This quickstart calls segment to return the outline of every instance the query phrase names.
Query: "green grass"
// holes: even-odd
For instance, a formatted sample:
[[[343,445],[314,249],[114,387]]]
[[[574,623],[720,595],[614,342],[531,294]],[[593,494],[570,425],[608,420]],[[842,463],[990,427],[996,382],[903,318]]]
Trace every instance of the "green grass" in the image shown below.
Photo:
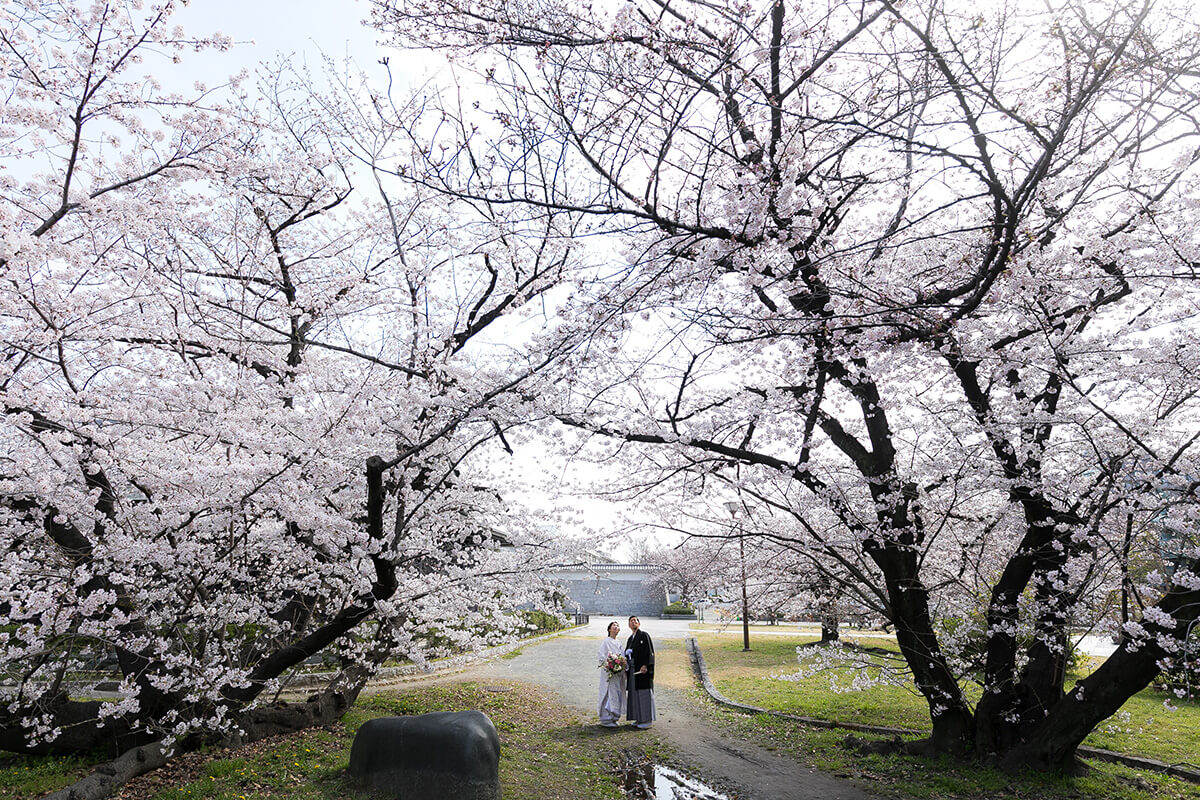
[[[837,692],[831,690],[831,682],[841,686],[848,685],[853,677],[851,670],[838,670],[833,675],[822,673],[797,681],[771,679],[772,675],[797,673],[798,665],[796,651],[798,645],[816,642],[819,637],[763,636],[751,641],[751,652],[742,652],[740,637],[735,641],[729,637],[699,635],[697,639],[716,687],[730,699],[773,710],[827,720],[923,730],[929,727],[928,710],[923,698],[913,690],[897,686],[876,686],[869,691]],[[895,646],[885,640],[861,640],[863,646]]]
[[[803,764],[856,783],[878,797],[942,800],[1104,800],[1200,800],[1200,786],[1117,765],[1098,763],[1091,765],[1086,775],[1072,776],[1038,773],[1011,774],[989,767],[947,758],[927,758],[896,754],[864,754],[846,742],[848,732],[810,727],[793,721],[767,715],[732,714],[708,703],[708,718],[738,738],[749,739],[770,750],[793,755]]]
[[[1173,700],[1177,710],[1171,711],[1164,707],[1164,701],[1168,696],[1152,689],[1145,689],[1128,700],[1117,714],[1097,727],[1084,742],[1088,745],[1153,758],[1170,763],[1189,763],[1194,767],[1200,767],[1200,702]]]
[[[38,797],[65,787],[88,774],[91,761],[78,757],[8,756],[0,752],[0,797],[15,799]]]
[[[623,748],[643,747],[661,761],[669,755],[655,737],[626,729],[608,730],[586,723],[573,711],[535,689],[518,685],[462,683],[423,687],[401,693],[384,693],[362,698],[338,724],[228,750],[188,754],[128,785],[129,796],[144,800],[334,800],[360,796],[345,776],[354,733],[363,722],[373,717],[450,710],[477,709],[489,715],[496,726],[501,740],[500,780],[505,800],[617,800],[622,797],[615,771]],[[71,783],[88,772],[86,763],[78,759],[17,757],[0,762],[0,796],[10,800],[30,800]]]
[[[830,691],[830,674],[820,674],[798,681],[773,680],[771,675],[796,673],[798,667],[796,647],[816,640],[809,636],[763,636],[752,640],[752,653],[742,653],[740,638],[701,634],[697,638],[716,688],[731,699],[768,709],[829,720],[909,728],[926,732],[930,728],[926,701],[912,689],[881,685],[865,690],[841,693]],[[1131,698],[1117,715],[1101,725],[1084,741],[1087,745],[1174,763],[1200,763],[1200,704],[1177,701],[1178,711],[1169,711],[1162,705],[1167,696],[1148,688]],[[896,649],[895,641],[862,639],[859,644]],[[851,675],[841,670],[833,676],[838,684],[846,685]],[[966,691],[972,700],[978,695],[978,688],[970,685]]]

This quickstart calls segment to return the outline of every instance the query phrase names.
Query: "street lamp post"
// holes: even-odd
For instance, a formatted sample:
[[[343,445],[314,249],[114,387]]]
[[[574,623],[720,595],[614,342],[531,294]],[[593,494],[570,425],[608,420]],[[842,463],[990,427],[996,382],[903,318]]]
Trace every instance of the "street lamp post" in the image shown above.
[[[744,643],[743,652],[749,652],[750,650],[748,611],[748,603],[745,566],[744,536],[739,533],[739,543],[741,566],[741,582],[743,618],[743,635]]]
[[[736,523],[738,512],[743,510],[743,505],[735,501],[729,501],[724,504],[735,522],[735,526],[738,530],[740,561],[740,569],[742,605],[743,640],[744,644],[743,652],[751,651],[749,635],[749,615],[744,542],[744,533]]]

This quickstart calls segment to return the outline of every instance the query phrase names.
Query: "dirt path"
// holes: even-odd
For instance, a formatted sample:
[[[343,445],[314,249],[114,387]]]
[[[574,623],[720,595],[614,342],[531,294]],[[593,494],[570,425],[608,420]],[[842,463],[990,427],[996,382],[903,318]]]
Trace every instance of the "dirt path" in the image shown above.
[[[654,730],[678,752],[680,761],[693,775],[743,800],[876,800],[875,796],[849,784],[799,764],[788,757],[730,737],[707,722],[685,693],[693,684],[679,633],[665,629],[656,637],[653,620],[646,620],[645,629],[654,637],[659,656],[656,672],[656,702],[658,717]],[[476,679],[499,678],[533,683],[549,688],[588,718],[595,720],[598,679],[593,663],[602,628],[561,636],[526,648],[518,655],[474,667],[447,679]],[[644,733],[623,725],[610,734],[628,738],[632,747]]]

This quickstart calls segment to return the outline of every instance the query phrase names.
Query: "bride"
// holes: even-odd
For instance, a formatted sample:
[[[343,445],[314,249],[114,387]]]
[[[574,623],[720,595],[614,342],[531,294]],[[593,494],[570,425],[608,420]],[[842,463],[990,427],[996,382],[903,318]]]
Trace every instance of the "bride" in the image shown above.
[[[598,653],[598,661],[601,673],[599,685],[599,698],[598,709],[601,725],[607,727],[617,727],[618,721],[626,710],[626,669],[612,672],[607,668],[610,656],[624,658],[624,647],[616,640],[620,629],[619,623],[615,621],[609,624],[606,637],[601,643]]]

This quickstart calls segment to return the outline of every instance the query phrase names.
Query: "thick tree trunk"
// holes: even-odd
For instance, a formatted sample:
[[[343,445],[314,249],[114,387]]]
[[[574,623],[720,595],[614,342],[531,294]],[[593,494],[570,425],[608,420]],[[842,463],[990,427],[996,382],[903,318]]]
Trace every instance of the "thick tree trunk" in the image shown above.
[[[1165,653],[1156,646],[1145,645],[1132,652],[1127,640],[1103,665],[1056,703],[1043,721],[1024,742],[1012,748],[1004,757],[1003,763],[1014,768],[1031,768],[1049,770],[1070,770],[1074,764],[1076,749],[1095,726],[1118,711],[1131,696],[1149,684],[1160,670],[1156,663]]]
[[[822,613],[821,618],[821,644],[836,642],[840,640],[839,620],[836,613]]]
[[[1155,624],[1147,617],[1142,623],[1149,635],[1143,640],[1135,641],[1126,635],[1118,649],[1094,672],[1052,706],[1045,718],[1021,744],[1011,749],[1004,758],[1004,763],[1010,767],[1067,770],[1074,765],[1076,748],[1098,724],[1118,711],[1127,700],[1150,683],[1160,671],[1159,663],[1169,655],[1158,643],[1159,635],[1183,642],[1189,628],[1200,616],[1200,590],[1174,585],[1154,607],[1174,619],[1174,626],[1165,628]],[[1200,571],[1200,559],[1196,559],[1187,568],[1194,574]]]
[[[898,644],[913,674],[918,689],[926,699],[930,710],[932,733],[927,745],[931,751],[963,755],[973,747],[974,720],[973,716],[959,685],[940,650],[928,607],[928,591],[917,576],[917,564],[914,552],[908,548],[872,548],[871,555],[885,575],[892,620],[896,628]]]
[[[62,732],[52,741],[31,742],[30,732],[18,721],[24,714],[0,713],[0,750],[35,755],[67,755],[92,752],[98,752],[108,756],[115,756],[124,750],[152,742],[154,738],[146,734],[138,737],[131,734],[128,724],[119,719],[109,719],[102,727],[99,723],[98,714],[103,704],[99,701],[71,701],[64,699],[46,709]]]
[[[917,580],[904,584],[893,601],[894,615],[899,646],[914,675],[917,686],[929,705],[932,727],[929,745],[934,751],[960,754],[969,751],[973,743],[973,717],[959,686],[940,651],[928,612],[925,588]]]
[[[1037,639],[1028,647],[1026,666],[1018,673],[1016,662],[1017,642],[1009,631],[1010,627],[989,616],[989,639],[984,692],[976,708],[975,727],[975,745],[980,754],[1001,754],[1019,745],[1045,718],[1049,711],[1062,698],[1066,672],[1068,648],[1067,622],[1058,608],[1069,600],[1063,597],[1042,597],[1046,609],[1037,624]],[[1015,615],[999,614],[1000,620],[1015,622]]]
[[[1009,499],[1022,510],[1026,526],[1025,534],[993,588],[987,612],[987,641],[983,691],[975,716],[975,747],[980,754],[1003,754],[1020,745],[1062,698],[1066,671],[1067,609],[1077,600],[1062,587],[1059,572],[1081,540],[1073,536],[1085,522],[1073,512],[1056,509],[1043,488],[1042,455],[1054,426],[1044,422],[1022,426],[1018,445],[1001,433],[1003,426],[994,425],[989,388],[979,382],[978,362],[964,358],[956,345],[950,342],[945,354],[1005,476],[1010,482]],[[1019,618],[1019,599],[1033,582],[1038,615],[1036,626],[1037,641],[1029,648],[1027,664],[1018,676],[1017,659],[1018,643],[1014,634]],[[1052,416],[1060,399],[1061,379],[1051,373],[1038,396],[1026,399]],[[1013,386],[1019,384],[1020,374],[1014,368],[1006,377]]]
[[[174,753],[160,742],[130,749],[112,761],[99,766],[88,776],[69,786],[45,796],[42,800],[101,800],[108,797],[133,778],[162,766],[166,764]]]
[[[346,679],[309,698],[304,702],[276,703],[256,709],[243,715],[240,725],[244,736],[229,739],[230,743],[250,742],[271,736],[329,724],[341,718],[356,700],[365,683],[367,674],[365,670],[356,670]]]
[[[1039,626],[1038,638],[1028,649],[1028,660],[1021,674],[1021,732],[1023,737],[1063,698],[1066,673],[1068,640],[1066,620],[1060,619],[1053,622],[1056,627],[1052,630],[1047,626]]]
[[[1027,525],[1025,536],[992,590],[987,615],[988,642],[986,652],[983,694],[976,708],[975,745],[981,754],[1003,753],[1019,744],[1062,696],[1066,662],[1066,620],[1063,610],[1071,600],[1053,589],[1050,577],[1061,568],[1067,551],[1065,547],[1055,548],[1057,526],[1076,526],[1080,520],[1056,512],[1041,492],[1031,492],[1027,487],[1014,491],[1014,498],[1022,507]],[[1018,675],[1017,660],[1018,643],[1012,632],[1016,628],[1019,615],[1018,598],[1037,577],[1037,600],[1043,611],[1037,622],[1038,641],[1030,648],[1029,659],[1023,672]]]

